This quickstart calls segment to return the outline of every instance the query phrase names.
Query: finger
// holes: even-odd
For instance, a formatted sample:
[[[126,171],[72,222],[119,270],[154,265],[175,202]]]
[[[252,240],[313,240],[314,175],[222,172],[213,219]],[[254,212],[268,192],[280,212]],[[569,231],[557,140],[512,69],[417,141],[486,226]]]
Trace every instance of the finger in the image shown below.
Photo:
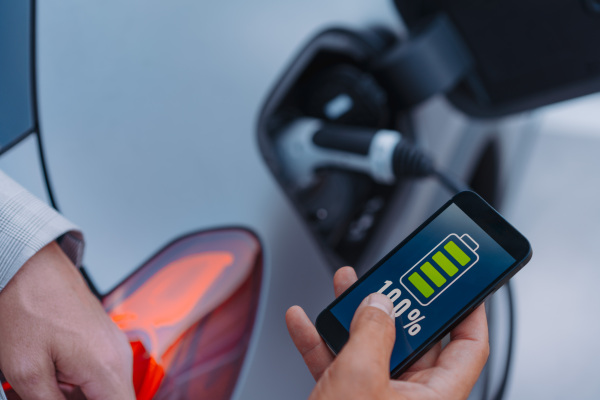
[[[31,362],[31,360],[21,360],[20,365],[16,368],[10,368],[5,371],[5,376],[17,394],[24,400],[66,400],[59,387],[55,374],[54,366],[51,359],[47,357],[40,357],[40,361]]]
[[[484,304],[482,304],[473,312],[451,332],[451,342],[457,340],[465,340],[488,343],[489,338],[488,337],[487,320],[485,308]]]
[[[487,321],[484,306],[481,305],[459,325],[451,332],[451,341],[442,351],[437,361],[436,366],[446,371],[448,378],[443,381],[448,385],[454,385],[458,387],[452,388],[446,387],[437,389],[450,390],[454,390],[450,393],[468,393],[475,383],[479,376],[487,360],[489,353],[489,345]]]
[[[83,346],[77,354],[82,354],[77,364],[71,361],[70,366],[78,365],[76,371],[63,368],[65,359],[60,359],[61,362],[57,362],[58,377],[63,382],[67,382],[79,386],[86,399],[91,400],[111,399],[134,400],[135,396],[133,385],[133,358],[132,349],[123,333],[112,326],[105,333],[104,340],[100,339],[91,342],[92,346]]]
[[[352,267],[346,266],[337,270],[333,278],[335,296],[338,297],[357,281],[357,276],[355,271]]]
[[[440,354],[442,350],[442,346],[441,342],[438,342],[424,355],[410,367],[409,367],[407,371],[400,376],[399,380],[406,380],[410,378],[413,374],[423,370],[428,369],[434,367]]]
[[[332,362],[334,357],[318,333],[316,329],[302,308],[298,306],[292,306],[286,313],[286,321],[287,327],[293,342],[303,358],[304,361],[315,380],[319,380],[322,374]]]
[[[336,361],[350,378],[370,381],[374,379],[387,382],[389,378],[390,359],[395,340],[395,331],[393,305],[388,297],[377,292],[368,296],[357,309],[350,327],[350,336],[348,342],[339,355]]]

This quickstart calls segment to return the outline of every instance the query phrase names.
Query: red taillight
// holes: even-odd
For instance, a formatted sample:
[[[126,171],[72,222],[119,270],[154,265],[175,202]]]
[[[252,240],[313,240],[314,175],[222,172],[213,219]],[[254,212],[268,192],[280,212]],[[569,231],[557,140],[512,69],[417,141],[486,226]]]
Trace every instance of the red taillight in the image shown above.
[[[234,267],[234,255],[229,252],[204,252],[183,257],[169,263],[145,280],[144,284],[123,299],[108,312],[115,323],[133,339],[143,343],[150,355],[159,360],[166,351],[194,322],[199,320],[220,304],[227,295],[225,288],[221,288],[215,293],[210,293],[221,280],[221,286],[229,286],[232,279],[225,277]],[[122,296],[126,289],[125,285],[122,290],[118,289],[110,296]],[[246,272],[238,269],[234,274]]]
[[[130,342],[133,352],[134,367],[133,376],[133,381],[137,400],[151,400],[161,384],[165,374],[164,368],[149,354],[141,343],[142,342],[135,341]]]
[[[189,235],[175,241],[164,248],[123,282],[103,298],[103,305],[113,320],[127,335],[131,343],[134,359],[133,380],[138,400],[161,399],[227,399],[231,396],[246,354],[257,310],[262,278],[262,264],[260,243],[253,234],[241,229],[224,229]],[[16,398],[7,383],[2,387]]]

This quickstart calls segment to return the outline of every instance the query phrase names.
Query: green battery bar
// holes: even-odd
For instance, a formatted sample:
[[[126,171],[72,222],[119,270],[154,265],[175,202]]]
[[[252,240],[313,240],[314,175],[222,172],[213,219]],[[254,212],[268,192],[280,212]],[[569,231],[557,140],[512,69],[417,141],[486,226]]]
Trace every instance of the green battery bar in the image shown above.
[[[421,305],[427,306],[452,284],[480,259],[476,251],[479,246],[468,234],[458,235],[453,233],[448,236],[400,278],[401,283]]]

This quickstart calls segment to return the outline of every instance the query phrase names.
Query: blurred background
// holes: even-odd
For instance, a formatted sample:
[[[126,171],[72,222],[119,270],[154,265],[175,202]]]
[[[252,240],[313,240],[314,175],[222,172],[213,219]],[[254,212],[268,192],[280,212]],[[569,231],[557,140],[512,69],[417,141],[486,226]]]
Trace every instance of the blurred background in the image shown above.
[[[299,186],[278,146],[285,124],[297,117],[328,119],[363,128],[395,130],[433,156],[437,165],[455,179],[467,183],[494,204],[533,243],[534,259],[514,278],[515,346],[504,399],[599,399],[600,381],[594,376],[600,352],[596,339],[600,333],[598,278],[599,242],[600,96],[589,93],[599,90],[600,52],[590,50],[600,36],[600,7],[595,0],[454,2],[367,0],[225,2],[113,0],[98,3],[69,0],[38,3],[35,12],[35,60],[28,58],[28,8],[19,11],[22,21],[7,13],[21,3],[3,3],[0,20],[0,132],[19,113],[6,105],[35,103],[35,110],[20,111],[42,138],[49,174],[60,211],[82,227],[86,237],[85,267],[101,293],[108,292],[168,242],[188,232],[238,225],[251,230],[262,243],[261,283],[254,326],[248,333],[248,347],[239,352],[241,370],[225,399],[304,399],[314,383],[289,339],[283,319],[286,308],[299,303],[313,319],[333,298],[331,280],[334,269],[352,263],[361,274],[405,237],[453,194],[433,178],[403,179],[384,184],[363,173],[329,170],[318,174],[317,183],[308,188]],[[1,155],[0,169],[38,196],[49,201],[36,136],[29,135]],[[470,398],[490,398],[502,384],[510,328],[505,291],[499,291],[493,301],[492,361]],[[421,40],[434,49],[454,49],[432,64],[450,72],[425,79],[435,84],[404,91],[416,79],[415,70],[397,80],[394,50]],[[36,97],[29,90],[28,63],[35,61]],[[464,57],[462,45],[447,38],[465,37],[475,31]],[[452,25],[424,18],[440,13],[451,17]],[[550,85],[573,72],[579,81]],[[483,12],[487,18],[466,18],[464,11]],[[422,61],[416,71],[436,72]],[[415,28],[427,19],[425,35]]]

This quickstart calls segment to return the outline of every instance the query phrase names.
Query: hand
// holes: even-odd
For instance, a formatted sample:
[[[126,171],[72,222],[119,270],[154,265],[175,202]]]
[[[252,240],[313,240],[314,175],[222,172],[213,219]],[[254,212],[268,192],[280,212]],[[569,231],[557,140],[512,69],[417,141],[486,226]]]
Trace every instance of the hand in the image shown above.
[[[66,399],[62,391],[72,392],[73,386],[79,387],[88,400],[102,399],[135,400],[132,378],[132,351],[125,336],[108,317],[98,300],[93,296],[75,267],[54,241],[34,255],[17,273],[0,294],[0,369],[19,396],[24,400],[35,399],[53,400]]]
[[[286,322],[292,339],[317,383],[309,398],[314,400],[355,399],[466,399],[473,387],[486,362],[489,352],[487,323],[484,306],[480,306],[451,332],[451,341],[443,350],[439,342],[397,380],[389,379],[389,363],[395,339],[395,328],[391,301],[386,296],[376,293],[367,297],[358,308],[351,324],[349,341],[335,358],[319,335],[314,326],[301,308],[297,306],[291,307],[286,314]],[[334,277],[334,287],[336,298],[358,279],[352,267],[344,267],[337,271]]]

